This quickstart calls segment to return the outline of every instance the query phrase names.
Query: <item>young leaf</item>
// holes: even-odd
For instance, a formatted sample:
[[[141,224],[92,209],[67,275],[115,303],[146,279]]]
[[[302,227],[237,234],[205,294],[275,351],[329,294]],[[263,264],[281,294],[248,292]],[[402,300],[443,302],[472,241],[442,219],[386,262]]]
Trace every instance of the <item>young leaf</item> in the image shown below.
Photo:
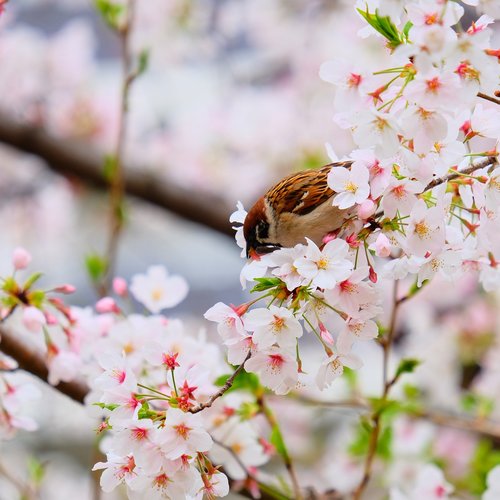
[[[421,362],[419,360],[411,358],[407,358],[401,360],[397,368],[396,373],[394,378],[395,380],[399,379],[399,377],[405,373],[412,373],[415,369]]]
[[[90,254],[86,256],[85,262],[87,271],[92,281],[97,282],[102,278],[105,273],[107,268],[107,264],[106,259],[97,254]]]
[[[122,13],[124,9],[124,6],[109,0],[94,0],[94,4],[97,10],[106,24],[111,28],[115,30],[119,30],[119,20]]]

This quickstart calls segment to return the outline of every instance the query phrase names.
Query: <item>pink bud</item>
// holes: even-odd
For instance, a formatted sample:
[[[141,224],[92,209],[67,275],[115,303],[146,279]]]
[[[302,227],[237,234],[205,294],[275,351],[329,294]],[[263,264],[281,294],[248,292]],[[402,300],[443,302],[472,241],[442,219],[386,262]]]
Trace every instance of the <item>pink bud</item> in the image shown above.
[[[56,316],[50,313],[46,313],[45,315],[46,319],[48,325],[54,325],[58,324],[58,320],[57,320]]]
[[[359,205],[358,206],[358,215],[360,219],[365,220],[372,216],[375,212],[376,208],[376,204],[370,199],[367,199]]]
[[[244,303],[244,304],[237,306],[230,304],[230,306],[236,314],[240,317],[244,315],[248,310],[250,306],[249,303]]]
[[[335,232],[329,232],[323,237],[322,242],[325,245],[331,241],[337,238],[337,233]]]
[[[25,327],[31,332],[38,333],[46,323],[46,319],[44,313],[37,308],[32,306],[29,306],[23,309],[23,316],[22,320]]]
[[[76,291],[76,287],[70,284],[65,284],[60,286],[59,286],[54,289],[55,292],[60,293],[67,294],[71,294],[75,292]]]
[[[380,257],[388,257],[391,253],[391,244],[388,238],[382,233],[380,233],[377,238],[374,245],[375,249],[376,255]]]
[[[113,298],[109,297],[104,297],[97,302],[95,306],[96,311],[100,313],[118,313],[121,311],[120,310]]]
[[[369,266],[369,278],[371,282],[376,283],[378,279],[378,276],[376,272],[372,266]]]
[[[320,334],[321,338],[326,342],[331,345],[333,345],[334,341],[333,337],[332,336],[323,323],[319,323]]]
[[[126,280],[120,277],[115,277],[112,284],[114,292],[119,296],[124,298],[127,294],[127,289],[128,289]]]
[[[28,266],[32,259],[31,255],[25,249],[21,247],[17,247],[13,252],[12,258],[12,262],[16,270],[24,269]]]

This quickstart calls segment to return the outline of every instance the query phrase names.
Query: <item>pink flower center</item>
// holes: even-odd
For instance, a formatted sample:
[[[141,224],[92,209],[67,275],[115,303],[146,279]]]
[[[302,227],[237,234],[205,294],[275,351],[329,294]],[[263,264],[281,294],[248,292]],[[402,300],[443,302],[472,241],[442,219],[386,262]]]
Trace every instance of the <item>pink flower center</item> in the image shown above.
[[[146,439],[148,434],[148,429],[135,427],[137,428],[135,428],[131,429],[133,439],[140,441]]]
[[[362,80],[362,76],[358,74],[352,73],[351,73],[347,80],[347,83],[349,87],[358,87]]]
[[[192,429],[187,426],[183,423],[177,425],[173,427],[179,436],[183,438],[185,440],[187,440],[189,433]]]
[[[435,77],[431,79],[426,81],[427,89],[430,92],[436,94],[438,90],[442,85],[438,77]]]
[[[270,365],[272,370],[280,370],[284,362],[284,358],[279,354],[272,354],[268,356]]]
[[[125,381],[126,377],[126,372],[123,370],[114,369],[112,372],[112,377],[116,379],[117,380],[119,384],[121,384]]]

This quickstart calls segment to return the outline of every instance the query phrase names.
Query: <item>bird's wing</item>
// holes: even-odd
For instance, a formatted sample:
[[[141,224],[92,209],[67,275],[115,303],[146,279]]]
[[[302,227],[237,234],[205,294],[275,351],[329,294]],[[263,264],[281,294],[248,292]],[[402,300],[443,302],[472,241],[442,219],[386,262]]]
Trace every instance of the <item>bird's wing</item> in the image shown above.
[[[307,214],[332,197],[336,193],[328,187],[327,178],[331,168],[342,167],[350,167],[351,161],[330,164],[317,170],[306,170],[291,175],[285,178],[281,181],[268,192],[267,196],[271,203],[275,200],[279,200],[280,205],[283,207],[283,212],[293,213],[299,215],[303,215]]]

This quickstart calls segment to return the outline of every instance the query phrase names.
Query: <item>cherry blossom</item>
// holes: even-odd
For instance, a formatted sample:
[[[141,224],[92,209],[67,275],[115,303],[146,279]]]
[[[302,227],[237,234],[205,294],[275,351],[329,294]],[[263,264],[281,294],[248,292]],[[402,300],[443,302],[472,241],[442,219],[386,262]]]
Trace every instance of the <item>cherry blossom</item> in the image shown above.
[[[246,371],[253,372],[258,374],[262,383],[271,389],[277,394],[286,394],[294,387],[298,380],[297,364],[294,358],[288,354],[275,347],[271,347],[269,350],[256,352],[251,358],[246,361],[244,366]]]
[[[341,167],[333,168],[328,175],[328,183],[332,190],[338,193],[333,200],[333,204],[341,209],[345,209],[363,202],[368,198],[370,190],[368,182],[369,174],[368,169],[359,163],[354,163],[350,169]]]
[[[307,239],[308,245],[304,256],[295,260],[294,265],[298,273],[304,277],[311,280],[317,286],[325,288],[331,288],[338,282],[348,277],[352,268],[352,263],[346,259],[349,247],[345,241],[340,239],[336,239],[327,243],[321,251],[313,241]]]
[[[136,300],[142,303],[153,313],[157,313],[166,308],[176,307],[186,296],[188,292],[188,286],[184,278],[175,275],[169,276],[167,270],[162,266],[151,266],[144,275],[140,274],[133,276],[130,287],[130,291]]]
[[[253,332],[252,340],[257,345],[259,349],[266,349],[270,347],[275,343],[282,348],[295,348],[296,340],[301,337],[303,332],[300,324],[291,311],[285,308],[271,305],[269,309],[265,308],[254,309],[246,314],[245,319],[245,325],[248,330]]]

